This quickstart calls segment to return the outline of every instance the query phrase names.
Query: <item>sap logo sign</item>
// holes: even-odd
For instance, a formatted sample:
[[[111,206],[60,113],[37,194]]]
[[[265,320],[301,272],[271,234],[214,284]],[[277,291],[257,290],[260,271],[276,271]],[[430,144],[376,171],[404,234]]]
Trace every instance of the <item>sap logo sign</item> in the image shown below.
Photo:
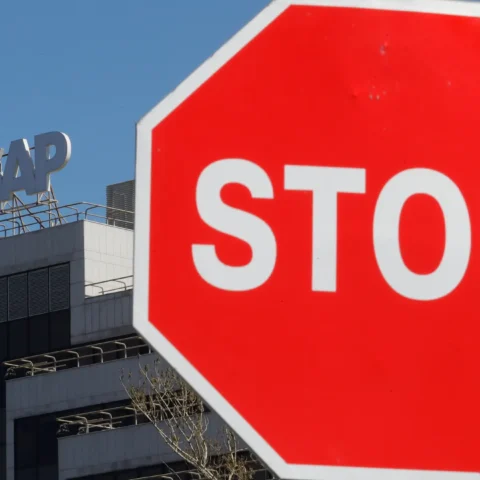
[[[69,138],[66,134],[59,132],[50,132],[34,136],[35,164],[32,158],[27,140],[23,139],[12,141],[7,155],[0,147],[0,160],[5,156],[6,162],[0,162],[0,203],[11,200],[14,192],[25,191],[27,195],[31,195],[50,191],[50,174],[63,168],[69,161],[71,154],[71,143]],[[52,147],[56,148],[55,153],[51,156]]]

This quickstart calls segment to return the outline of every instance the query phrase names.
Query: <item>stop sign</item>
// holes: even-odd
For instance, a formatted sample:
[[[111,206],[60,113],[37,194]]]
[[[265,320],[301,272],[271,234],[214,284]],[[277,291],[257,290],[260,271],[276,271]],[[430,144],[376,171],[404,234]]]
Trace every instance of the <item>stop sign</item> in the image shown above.
[[[439,1],[370,1],[299,0],[275,1],[139,122],[137,132],[134,327],[166,358],[282,479],[422,479],[479,478],[480,330],[476,303],[480,281],[480,246],[476,245],[480,224],[479,154],[480,94],[480,7],[474,4]]]

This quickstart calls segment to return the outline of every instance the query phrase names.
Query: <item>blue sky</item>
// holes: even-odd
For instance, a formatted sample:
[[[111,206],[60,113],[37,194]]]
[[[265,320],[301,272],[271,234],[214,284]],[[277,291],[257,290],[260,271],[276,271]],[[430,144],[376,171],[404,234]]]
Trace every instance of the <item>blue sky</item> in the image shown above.
[[[51,177],[57,197],[62,204],[83,200],[105,204],[105,185],[134,178],[134,160],[135,123],[246,23],[268,4],[268,0],[43,0],[17,0],[2,2],[2,40],[0,47],[2,66],[0,77],[0,146],[8,149],[10,141],[25,137],[31,145],[35,134],[56,130],[66,132],[72,140],[72,158],[66,168]]]

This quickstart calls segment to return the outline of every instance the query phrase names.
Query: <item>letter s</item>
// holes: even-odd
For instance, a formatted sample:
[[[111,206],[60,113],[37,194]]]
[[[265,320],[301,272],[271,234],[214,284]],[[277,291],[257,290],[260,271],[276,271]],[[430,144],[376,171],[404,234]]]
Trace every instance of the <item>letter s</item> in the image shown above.
[[[208,283],[217,288],[229,291],[245,291],[257,288],[267,281],[275,267],[277,251],[275,237],[269,225],[257,216],[236,208],[231,207],[223,203],[220,195],[223,187],[229,183],[238,183],[248,188],[253,198],[261,198],[270,199],[274,197],[272,184],[266,172],[260,167],[251,161],[240,159],[224,159],[212,163],[203,170],[198,179],[196,191],[196,202],[198,211],[201,218],[207,225],[221,232],[238,238],[249,244],[252,250],[252,260],[245,266],[232,266],[226,265],[219,260],[213,245],[192,244],[193,261],[199,275]]]

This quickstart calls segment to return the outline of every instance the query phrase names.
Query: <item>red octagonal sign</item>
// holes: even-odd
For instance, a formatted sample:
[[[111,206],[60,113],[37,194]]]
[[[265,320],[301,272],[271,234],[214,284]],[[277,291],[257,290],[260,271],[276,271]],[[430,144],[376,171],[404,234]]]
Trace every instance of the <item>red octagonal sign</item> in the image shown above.
[[[475,242],[480,228],[479,148],[480,102],[480,5],[463,2],[371,0],[279,0],[270,5],[138,123],[137,137],[134,326],[198,391],[282,479],[479,479],[480,388],[480,321],[475,305],[480,278],[480,246]]]

